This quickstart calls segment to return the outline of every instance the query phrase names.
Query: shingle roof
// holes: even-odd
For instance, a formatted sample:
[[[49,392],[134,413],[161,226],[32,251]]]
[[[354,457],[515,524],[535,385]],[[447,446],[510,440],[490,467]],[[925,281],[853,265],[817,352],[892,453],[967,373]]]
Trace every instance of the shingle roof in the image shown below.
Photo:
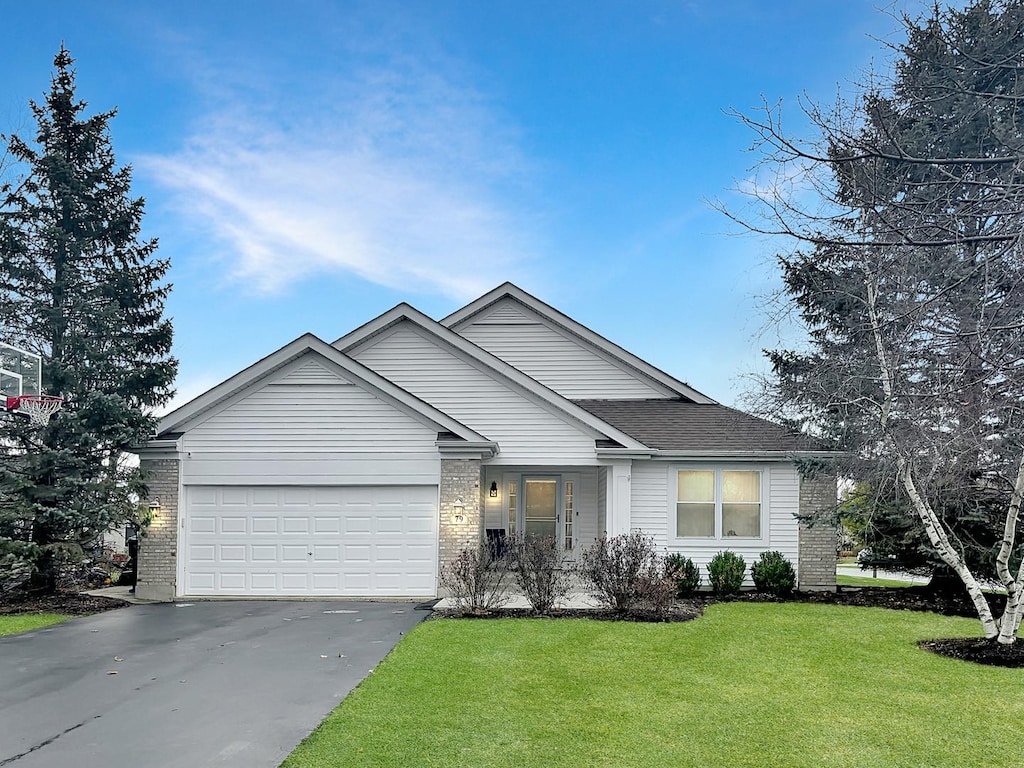
[[[668,451],[747,452],[769,452],[819,451],[828,449],[816,440],[774,423],[718,404],[700,404],[679,400],[664,399],[660,400],[575,400],[576,404],[649,447]]]

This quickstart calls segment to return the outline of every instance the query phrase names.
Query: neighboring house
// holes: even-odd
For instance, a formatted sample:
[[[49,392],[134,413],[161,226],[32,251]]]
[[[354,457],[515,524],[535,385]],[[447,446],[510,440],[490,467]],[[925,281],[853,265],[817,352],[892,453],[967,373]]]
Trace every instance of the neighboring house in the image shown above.
[[[139,450],[155,516],[141,547],[137,593],[152,599],[210,595],[436,596],[439,568],[462,548],[498,531],[552,534],[572,560],[598,537],[639,529],[654,537],[659,549],[687,554],[703,568],[716,552],[728,548],[752,562],[762,550],[780,550],[797,566],[800,589],[835,588],[835,531],[825,526],[803,527],[794,515],[832,506],[837,495],[834,478],[800,479],[793,459],[819,454],[812,442],[771,423],[726,407],[633,355],[511,284],[505,284],[437,323],[404,303],[329,345],[311,334],[301,337],[161,419],[158,434]]]

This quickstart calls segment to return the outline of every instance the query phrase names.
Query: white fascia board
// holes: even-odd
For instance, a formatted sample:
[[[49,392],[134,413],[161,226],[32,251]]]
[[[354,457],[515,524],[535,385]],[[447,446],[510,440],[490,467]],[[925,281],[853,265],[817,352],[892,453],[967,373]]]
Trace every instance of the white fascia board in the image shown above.
[[[513,284],[507,282],[439,321],[444,327],[452,329],[467,322],[474,316],[502,298],[511,297],[556,326],[588,343],[604,353],[682,396],[701,404],[718,404],[715,400],[659,369]]]
[[[331,345],[346,354],[368,342],[376,335],[404,320],[410,322],[419,329],[461,353],[464,357],[530,394],[540,403],[553,412],[563,417],[567,416],[596,433],[620,443],[627,449],[648,450],[643,444],[560,395],[511,365],[438,323],[410,305],[403,303],[337,340]]]
[[[499,452],[499,445],[492,441],[475,443],[458,441],[446,441],[440,440],[435,442],[442,459],[474,459],[487,460],[495,457]]]
[[[162,418],[158,425],[158,435],[170,432],[183,431],[195,425],[204,415],[208,417],[216,407],[243,392],[276,371],[311,351],[350,377],[358,380],[377,396],[428,423],[439,431],[450,432],[463,440],[475,443],[488,443],[488,439],[332,347],[314,335],[307,333]]]
[[[137,455],[141,458],[159,459],[160,458],[178,458],[180,453],[180,438],[173,438],[171,439],[152,439],[148,441],[143,445],[130,447],[128,451]]]

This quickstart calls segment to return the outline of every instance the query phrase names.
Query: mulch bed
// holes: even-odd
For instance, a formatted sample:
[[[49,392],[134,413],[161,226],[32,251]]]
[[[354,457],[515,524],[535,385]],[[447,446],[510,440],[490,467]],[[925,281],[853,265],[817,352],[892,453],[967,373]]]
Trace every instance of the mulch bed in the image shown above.
[[[986,665],[1014,668],[1024,668],[1024,639],[1009,645],[1000,644],[996,641],[983,638],[954,638],[920,641],[919,647],[950,658]]]
[[[76,616],[88,615],[125,607],[127,602],[114,598],[100,597],[68,592],[60,592],[52,595],[22,596],[15,597],[7,596],[0,596],[0,615],[9,615],[44,612]]]
[[[670,613],[663,615],[646,612],[632,613],[625,616],[606,610],[565,610],[547,614],[542,618],[586,618],[594,620],[608,620],[648,622],[682,622],[700,617],[707,606],[722,602],[802,602],[884,608],[896,610],[922,611],[969,618],[978,618],[973,606],[966,595],[937,592],[926,587],[890,588],[866,587],[842,587],[836,592],[795,593],[784,598],[753,592],[726,597],[703,594],[678,602]],[[922,649],[963,661],[1014,668],[1024,668],[1024,638],[1009,646],[981,638],[954,638],[922,641],[918,644]],[[483,615],[471,616],[443,610],[434,614],[440,618],[458,616],[466,618],[541,618],[527,609],[500,609]],[[998,615],[1002,608],[997,597],[989,596],[994,612]]]

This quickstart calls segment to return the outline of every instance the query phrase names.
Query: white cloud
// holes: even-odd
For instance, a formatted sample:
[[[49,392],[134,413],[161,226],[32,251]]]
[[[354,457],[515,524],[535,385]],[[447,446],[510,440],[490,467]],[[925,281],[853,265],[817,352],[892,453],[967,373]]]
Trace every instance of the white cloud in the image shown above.
[[[460,299],[472,297],[511,277],[519,280],[532,249],[524,232],[530,227],[515,200],[527,176],[514,136],[474,89],[453,85],[438,74],[405,62],[390,69],[368,71],[342,82],[325,83],[315,103],[305,103],[300,93],[259,106],[230,99],[205,117],[183,149],[170,155],[139,157],[134,165],[172,191],[174,202],[192,226],[200,226],[225,246],[231,275],[258,292],[277,293],[297,281],[322,273],[347,272],[381,285],[406,290],[438,292]]]

